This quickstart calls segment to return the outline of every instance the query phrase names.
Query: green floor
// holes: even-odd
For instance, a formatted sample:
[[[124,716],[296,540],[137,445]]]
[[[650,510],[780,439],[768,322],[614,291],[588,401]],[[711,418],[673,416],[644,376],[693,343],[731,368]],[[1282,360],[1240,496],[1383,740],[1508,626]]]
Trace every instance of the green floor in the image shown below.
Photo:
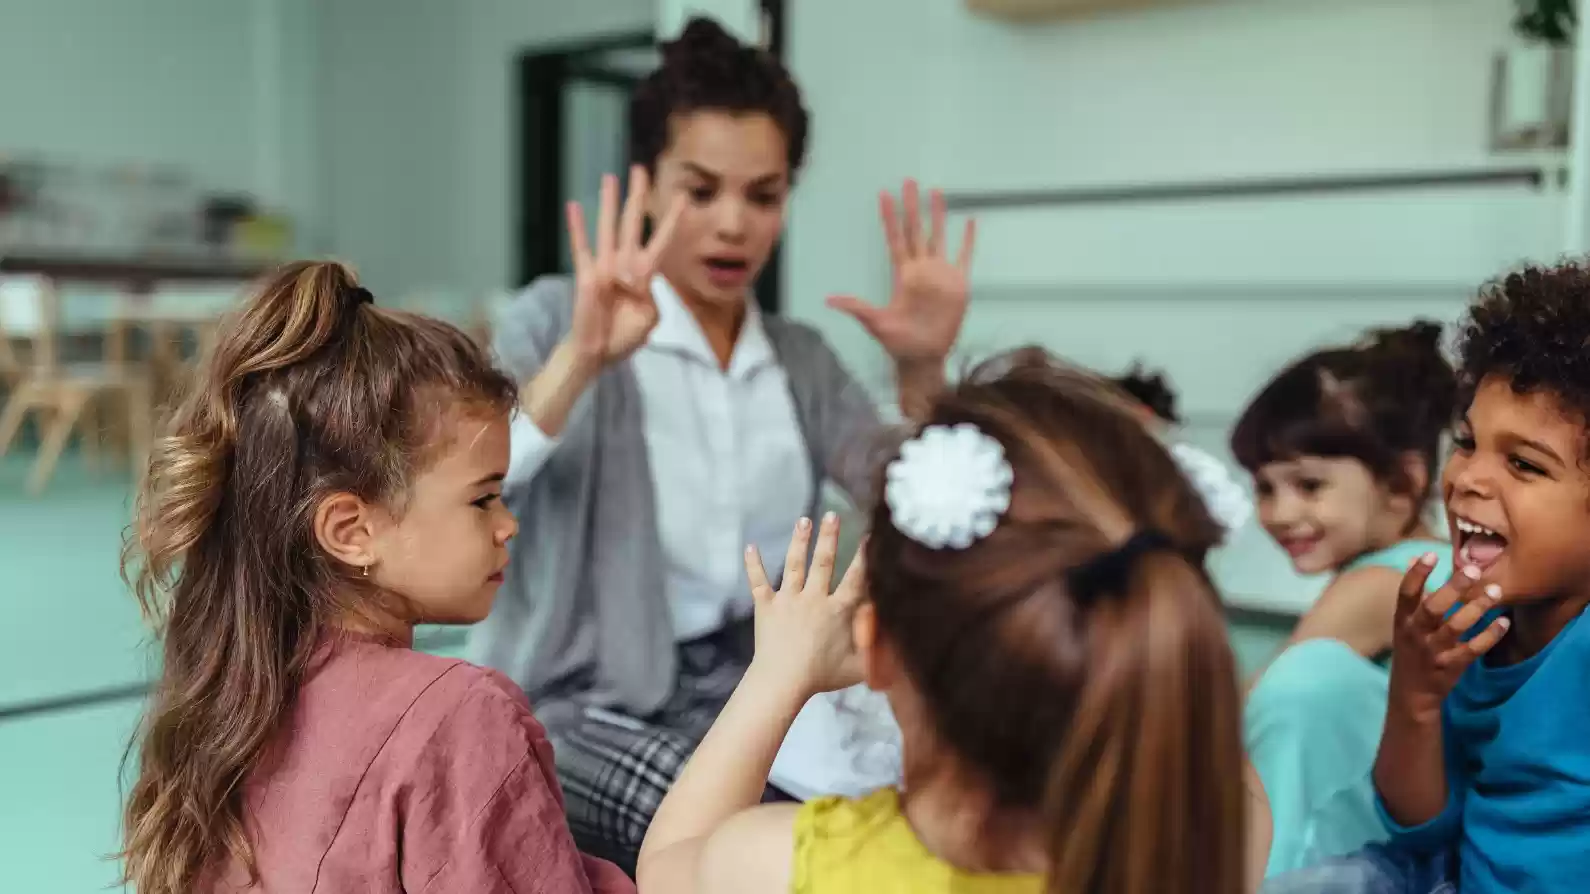
[[[0,461],[0,602],[6,610],[0,628],[0,812],[0,890],[12,894],[88,894],[104,890],[117,879],[116,865],[105,857],[117,848],[119,801],[118,766],[141,705],[132,693],[147,676],[149,649],[136,607],[119,579],[117,563],[121,532],[129,513],[126,481],[110,475],[91,476],[76,462],[66,461],[45,496],[31,499],[22,493],[26,456]],[[1234,627],[1232,639],[1244,666],[1251,668],[1273,650],[1282,635],[1271,628]],[[460,636],[441,630],[428,640],[437,651],[456,651]]]

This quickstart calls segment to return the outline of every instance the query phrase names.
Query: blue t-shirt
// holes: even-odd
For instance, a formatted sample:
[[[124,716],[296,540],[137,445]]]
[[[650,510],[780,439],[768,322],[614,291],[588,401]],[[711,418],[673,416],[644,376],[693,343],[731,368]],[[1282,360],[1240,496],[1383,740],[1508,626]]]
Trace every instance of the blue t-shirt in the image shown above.
[[[1461,865],[1460,890],[1467,894],[1513,894],[1519,892],[1584,892],[1590,876],[1590,625],[1581,613],[1538,654],[1511,667],[1490,666],[1482,659],[1467,670],[1443,706],[1443,732],[1450,797],[1441,815],[1414,829],[1398,826],[1376,800],[1396,843],[1419,852],[1436,852],[1456,845]]]

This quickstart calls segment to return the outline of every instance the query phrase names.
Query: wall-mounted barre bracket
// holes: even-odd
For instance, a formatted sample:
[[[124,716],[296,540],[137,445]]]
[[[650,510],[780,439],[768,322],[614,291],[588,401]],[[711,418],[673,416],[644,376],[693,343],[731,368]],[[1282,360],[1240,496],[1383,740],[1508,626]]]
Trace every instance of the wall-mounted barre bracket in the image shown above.
[[[1515,185],[1539,189],[1563,180],[1559,165],[1541,164],[1458,170],[1188,181],[1153,184],[1107,185],[1044,189],[946,192],[946,207],[956,211],[1118,204],[1142,204],[1315,194],[1331,194],[1400,191],[1447,187]]]

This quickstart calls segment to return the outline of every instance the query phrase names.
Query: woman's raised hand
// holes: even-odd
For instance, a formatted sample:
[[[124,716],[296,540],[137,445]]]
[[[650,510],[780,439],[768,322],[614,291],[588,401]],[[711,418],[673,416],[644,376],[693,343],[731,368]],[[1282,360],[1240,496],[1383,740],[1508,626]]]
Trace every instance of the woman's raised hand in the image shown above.
[[[828,305],[855,318],[899,364],[942,364],[957,339],[967,309],[969,293],[969,272],[975,238],[975,220],[965,221],[959,251],[952,256],[947,233],[947,206],[942,192],[935,189],[929,193],[928,229],[923,233],[920,190],[914,180],[905,181],[899,205],[888,191],[880,194],[879,209],[893,273],[892,291],[888,303],[880,308],[853,296],[832,296]]]
[[[645,205],[650,189],[650,178],[642,166],[631,168],[628,194],[620,213],[618,179],[609,173],[602,180],[594,255],[588,240],[583,210],[578,202],[569,201],[566,211],[574,267],[575,295],[570,341],[583,362],[599,369],[627,357],[644,343],[657,322],[658,312],[649,289],[662,252],[666,249],[684,205],[683,197],[675,197],[648,243],[643,244]]]

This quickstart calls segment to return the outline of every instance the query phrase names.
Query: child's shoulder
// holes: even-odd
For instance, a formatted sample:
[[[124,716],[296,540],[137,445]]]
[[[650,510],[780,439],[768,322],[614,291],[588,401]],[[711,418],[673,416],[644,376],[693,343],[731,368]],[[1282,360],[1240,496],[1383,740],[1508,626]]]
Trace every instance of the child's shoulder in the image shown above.
[[[334,647],[334,656],[305,690],[303,695],[344,702],[347,709],[369,715],[391,715],[397,722],[395,733],[406,738],[448,738],[456,727],[473,727],[478,730],[519,730],[529,739],[544,735],[534,720],[526,695],[501,673],[455,658],[442,657],[408,649],[348,642]]]
[[[855,837],[866,838],[879,829],[902,819],[898,791],[890,786],[858,798],[836,795],[823,796],[809,800],[802,805],[796,820],[796,833],[798,837],[815,841],[828,841]]]
[[[1427,581],[1427,588],[1434,589],[1445,583],[1452,573],[1452,549],[1450,544],[1435,539],[1415,538],[1400,541],[1382,549],[1359,556],[1340,570],[1342,575],[1368,568],[1384,568],[1402,574],[1420,557],[1428,553],[1436,554],[1437,562]]]
[[[428,672],[435,675],[434,682],[421,693],[414,706],[418,715],[437,715],[451,724],[462,723],[482,728],[505,727],[534,729],[539,734],[540,730],[533,717],[527,697],[513,682],[499,672],[460,659],[448,658],[413,652],[416,667],[424,666]]]

